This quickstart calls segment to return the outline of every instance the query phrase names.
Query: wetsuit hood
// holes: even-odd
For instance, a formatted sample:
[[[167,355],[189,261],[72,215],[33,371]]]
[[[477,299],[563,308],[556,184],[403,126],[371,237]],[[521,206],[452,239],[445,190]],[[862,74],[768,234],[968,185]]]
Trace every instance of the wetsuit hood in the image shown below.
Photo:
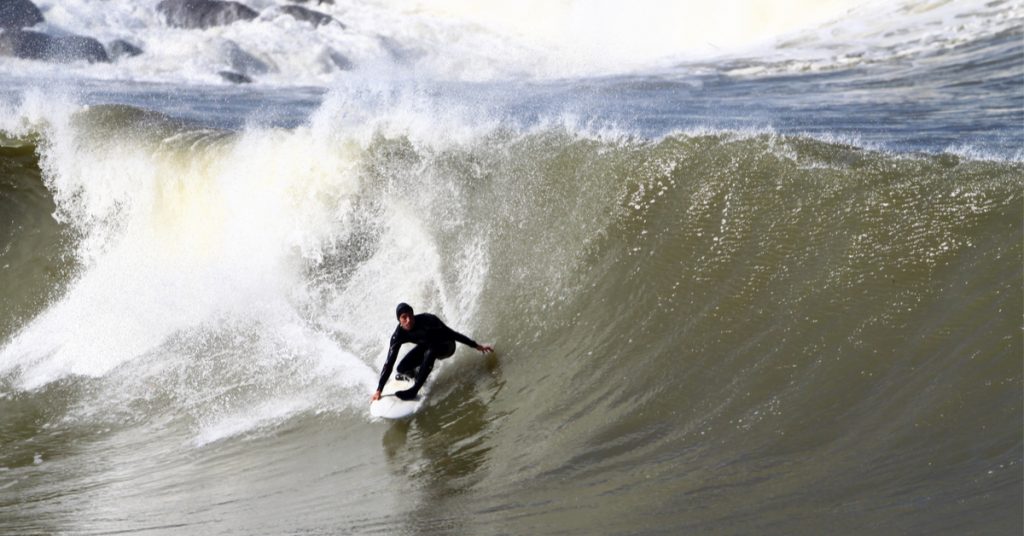
[[[414,315],[413,308],[405,302],[401,302],[396,308],[396,318],[400,317],[403,313],[407,313],[411,315]]]

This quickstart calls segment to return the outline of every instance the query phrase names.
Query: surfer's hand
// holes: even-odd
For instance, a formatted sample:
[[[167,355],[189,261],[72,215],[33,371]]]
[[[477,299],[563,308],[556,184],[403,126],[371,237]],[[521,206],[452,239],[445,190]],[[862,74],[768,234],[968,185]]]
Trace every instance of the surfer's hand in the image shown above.
[[[381,391],[377,390],[372,396],[371,398],[371,402],[375,401],[380,399],[381,395]]]
[[[493,352],[493,346],[489,345],[479,345],[475,348],[479,351],[486,354],[487,353]]]

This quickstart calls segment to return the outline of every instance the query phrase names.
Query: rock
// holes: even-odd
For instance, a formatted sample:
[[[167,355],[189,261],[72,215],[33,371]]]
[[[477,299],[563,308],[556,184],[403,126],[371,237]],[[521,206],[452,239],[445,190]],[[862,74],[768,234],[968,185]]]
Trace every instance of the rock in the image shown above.
[[[326,14],[298,6],[289,5],[287,6],[281,6],[277,9],[283,13],[287,14],[300,21],[309,22],[314,26],[320,26],[336,20],[334,18]],[[343,29],[346,27],[339,22]]]
[[[18,29],[33,26],[44,21],[42,14],[36,6],[28,0],[0,0],[0,28],[9,29]]]
[[[45,53],[49,46],[51,37],[35,32],[16,30],[4,30],[0,35],[0,55],[9,56],[26,59],[45,59]]]
[[[38,32],[18,30],[5,30],[0,36],[0,55],[12,56],[20,58],[65,63],[81,60],[85,60],[91,63],[98,62],[110,62],[109,58],[105,50],[100,42],[90,37],[74,35],[55,37]]]
[[[406,47],[396,40],[392,38],[384,36],[378,36],[378,41],[382,47],[386,50],[393,60],[401,64],[410,64],[423,57],[426,56],[426,52],[420,49]]]
[[[53,42],[55,46],[51,56],[60,61],[73,61],[84,59],[91,63],[98,62],[110,62],[110,59],[103,45],[97,40],[90,37],[74,35],[53,38]]]
[[[335,51],[331,50],[329,54],[329,57],[332,63],[341,70],[351,70],[354,66],[352,62],[345,56]]]
[[[263,74],[269,71],[270,67],[264,62],[243,49],[235,42],[228,40],[218,40],[216,44],[212,44],[210,48],[220,60],[225,61],[229,70],[249,75],[254,74]]]
[[[109,44],[107,49],[109,56],[114,60],[127,56],[128,57],[133,57],[142,54],[142,49],[121,39],[117,39]]]
[[[242,4],[230,1],[208,0],[162,0],[157,6],[157,10],[163,14],[168,25],[175,27],[195,29],[203,29],[211,27],[230,24],[240,20],[252,20],[258,16],[257,12]]]
[[[245,84],[252,83],[252,79],[242,74],[234,72],[228,71],[220,71],[218,74],[225,80],[232,83],[239,84]]]

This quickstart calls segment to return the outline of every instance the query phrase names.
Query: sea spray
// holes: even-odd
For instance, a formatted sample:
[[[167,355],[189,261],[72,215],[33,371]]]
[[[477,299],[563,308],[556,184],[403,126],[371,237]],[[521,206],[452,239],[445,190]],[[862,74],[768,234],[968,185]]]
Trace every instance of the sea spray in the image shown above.
[[[74,89],[75,77],[202,85],[230,85],[220,72],[242,74],[261,86],[328,86],[346,79],[352,71],[394,78],[409,76],[439,80],[492,81],[612,76],[639,72],[698,73],[718,69],[742,77],[854,68],[912,57],[928,57],[967,42],[1011,31],[1024,12],[1020,2],[952,2],[831,0],[827,2],[732,0],[722,5],[641,1],[627,4],[596,4],[580,1],[505,3],[426,2],[414,1],[381,3],[340,0],[308,8],[334,19],[331,24],[313,25],[284,14],[275,1],[255,0],[246,3],[260,13],[257,19],[203,29],[183,29],[167,25],[156,7],[160,0],[125,3],[37,0],[47,19],[38,29],[51,34],[72,33],[94,37],[107,45],[121,39],[142,49],[142,54],[108,63],[56,65],[10,58],[0,58],[16,75],[45,78]]]

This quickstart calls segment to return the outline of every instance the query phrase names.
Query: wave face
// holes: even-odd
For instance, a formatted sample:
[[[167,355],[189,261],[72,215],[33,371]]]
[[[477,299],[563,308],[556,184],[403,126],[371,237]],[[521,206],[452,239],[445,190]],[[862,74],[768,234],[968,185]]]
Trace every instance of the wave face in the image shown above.
[[[502,123],[472,127],[435,113],[417,119],[395,109],[373,124],[339,121],[345,100],[328,101],[304,127],[212,131],[126,106],[97,106],[52,116],[4,144],[5,202],[14,209],[4,276],[11,292],[0,359],[4,429],[4,527],[79,532],[153,528],[188,531],[242,508],[249,514],[227,525],[248,532],[304,530],[332,527],[388,533],[423,518],[427,532],[493,533],[513,519],[518,531],[545,533],[555,518],[560,532],[693,530],[948,530],[951,526],[1003,533],[1019,526],[1021,434],[1022,164],[945,154],[900,155],[801,136],[762,132],[681,132],[654,139],[589,130],[556,121],[525,128]],[[375,426],[364,412],[399,301],[408,301],[501,350],[495,359],[461,354],[439,370],[423,417],[387,431],[383,454],[365,445]],[[420,497],[412,503],[373,500],[388,482]],[[304,489],[279,500],[250,490],[275,488],[300,481]],[[63,497],[60,508],[17,507],[52,494]],[[202,506],[187,498],[196,489],[208,489],[221,503]],[[181,513],[156,504],[184,504],[189,511],[183,529]]]

